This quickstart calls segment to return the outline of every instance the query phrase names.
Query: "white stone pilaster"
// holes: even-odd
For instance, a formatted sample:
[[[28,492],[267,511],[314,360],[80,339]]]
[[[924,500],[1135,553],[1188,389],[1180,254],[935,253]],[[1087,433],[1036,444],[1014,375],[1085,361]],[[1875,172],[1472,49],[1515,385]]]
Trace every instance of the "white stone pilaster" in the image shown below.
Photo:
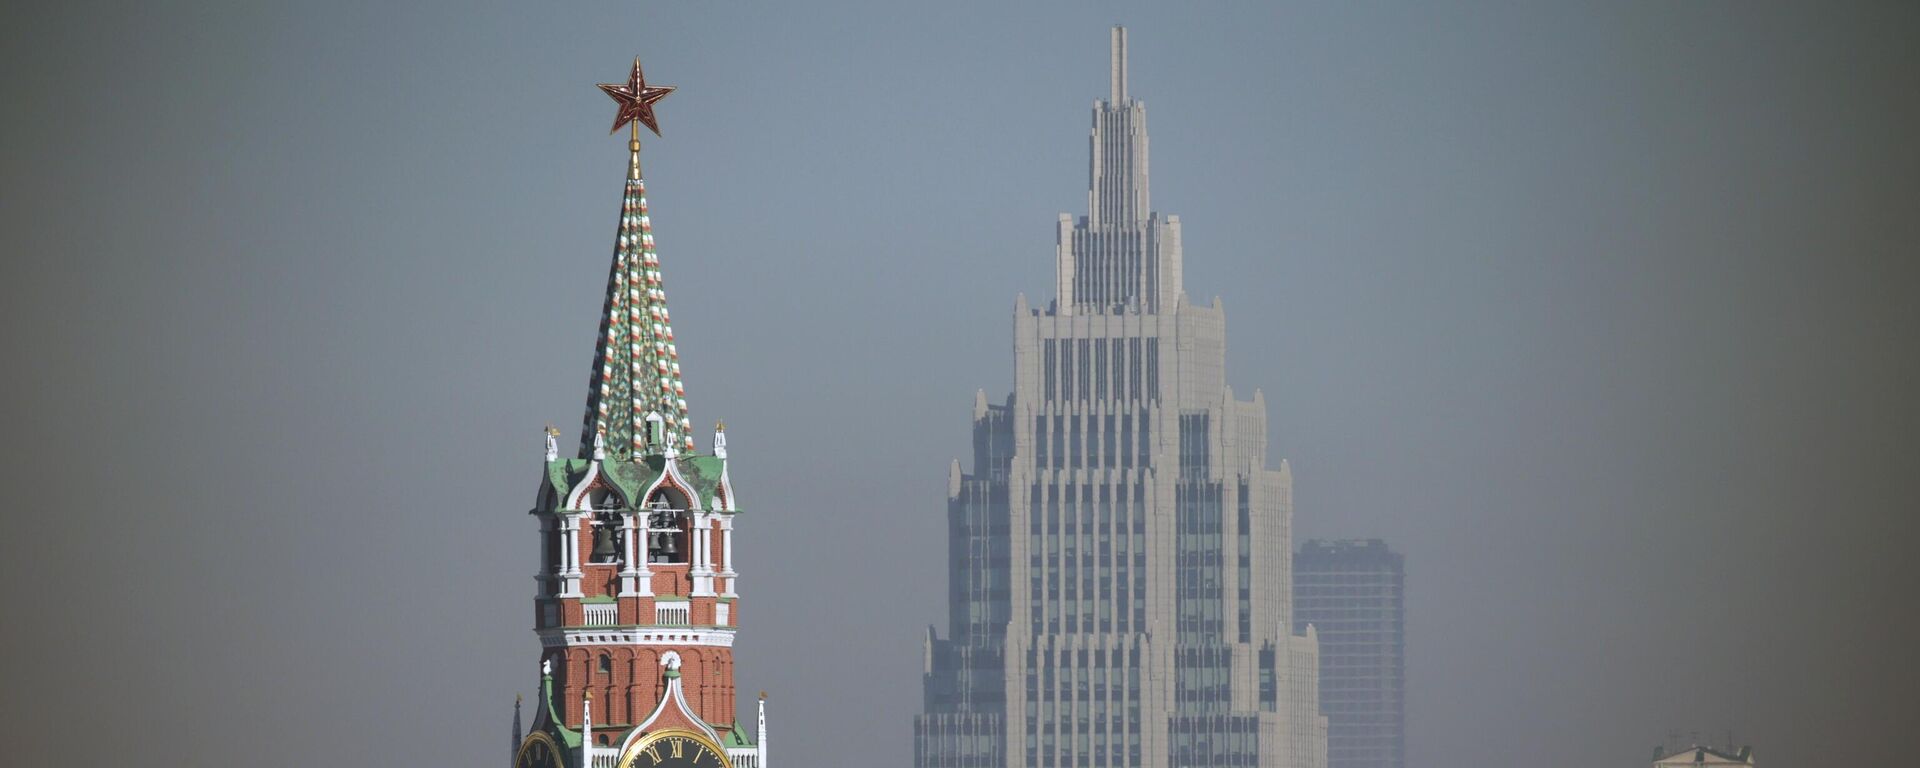
[[[691,555],[690,572],[693,582],[693,596],[709,597],[715,596],[710,537],[711,513],[695,512],[691,514],[693,529],[693,551]]]
[[[642,596],[654,596],[651,582],[652,575],[648,561],[649,555],[647,547],[651,532],[651,512],[645,509],[636,511],[637,535],[635,565],[639,582],[638,593]]]
[[[589,768],[592,764],[591,757],[593,748],[592,735],[591,690],[585,690],[583,694],[583,714],[581,760],[578,765]],[[589,677],[594,673],[589,669],[588,673]]]
[[[581,516],[577,514],[562,513],[560,533],[562,560],[564,564],[562,574],[562,590],[559,597],[582,597],[580,587],[583,574],[580,566],[578,548]]]
[[[629,510],[622,514],[622,523],[624,546],[624,563],[621,572],[621,597],[637,596],[650,592],[650,579],[643,580],[642,576],[648,576],[643,560],[636,559],[636,552],[644,555],[644,548],[638,546],[638,540],[644,536],[644,524],[636,526],[636,515],[646,514]]]
[[[722,554],[721,569],[719,575],[722,579],[720,587],[722,596],[729,597],[736,597],[736,582],[737,574],[733,566],[733,553],[734,523],[732,515],[723,515],[719,517],[721,526],[722,546]]]

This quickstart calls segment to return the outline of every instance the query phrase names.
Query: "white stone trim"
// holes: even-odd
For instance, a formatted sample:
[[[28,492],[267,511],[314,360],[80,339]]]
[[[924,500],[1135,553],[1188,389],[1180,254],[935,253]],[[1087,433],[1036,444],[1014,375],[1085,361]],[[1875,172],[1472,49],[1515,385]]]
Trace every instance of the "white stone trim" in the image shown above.
[[[666,480],[671,478],[677,487],[688,496],[688,511],[701,509],[702,505],[698,491],[679,471],[676,458],[669,456],[665,459],[663,471],[640,495],[640,501],[635,505],[643,505]]]
[[[580,587],[583,573],[578,562],[579,534],[581,516],[574,514],[565,514],[560,517],[560,546],[563,564],[561,573],[562,587],[559,597],[568,598],[578,598],[583,596]]]
[[[721,524],[722,558],[720,565],[721,570],[716,575],[720,577],[720,597],[736,598],[736,573],[733,566],[734,521],[732,515],[718,515]]]
[[[592,728],[593,722],[592,717],[591,696],[588,692],[582,699],[583,707],[583,716],[581,748],[582,763],[590,764],[592,760],[593,745],[592,740]]]
[[[694,545],[689,572],[693,582],[692,597],[715,597],[712,540],[712,521],[720,516],[709,512],[697,512],[693,514]]]
[[[589,627],[605,627],[618,625],[618,605],[614,603],[586,603],[582,605],[583,611],[583,625]]]
[[[600,461],[596,460],[589,464],[588,472],[583,478],[567,495],[563,510],[568,511],[577,511],[587,508],[581,505],[588,502],[587,496],[600,474]]]
[[[614,629],[592,628],[574,628],[541,630],[539,634],[543,648],[560,648],[596,645],[666,646],[679,645],[731,648],[736,634],[732,628],[661,627],[657,628],[626,628]]]
[[[653,625],[659,627],[686,627],[691,626],[691,613],[692,603],[687,601],[657,601],[654,607]]]
[[[622,524],[625,535],[625,561],[620,573],[622,586],[620,596],[652,596],[651,572],[646,563],[643,541],[647,538],[650,515],[644,508],[625,510],[622,515]]]

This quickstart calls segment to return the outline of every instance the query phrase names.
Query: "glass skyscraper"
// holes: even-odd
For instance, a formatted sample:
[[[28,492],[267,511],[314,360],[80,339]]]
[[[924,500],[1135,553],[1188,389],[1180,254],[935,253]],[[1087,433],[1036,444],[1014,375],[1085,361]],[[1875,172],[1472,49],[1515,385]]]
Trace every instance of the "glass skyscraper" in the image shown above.
[[[1403,768],[1405,756],[1405,575],[1403,557],[1378,539],[1337,541],[1308,540],[1294,559],[1295,627],[1315,626],[1320,641],[1320,703],[1329,720],[1328,768]]]

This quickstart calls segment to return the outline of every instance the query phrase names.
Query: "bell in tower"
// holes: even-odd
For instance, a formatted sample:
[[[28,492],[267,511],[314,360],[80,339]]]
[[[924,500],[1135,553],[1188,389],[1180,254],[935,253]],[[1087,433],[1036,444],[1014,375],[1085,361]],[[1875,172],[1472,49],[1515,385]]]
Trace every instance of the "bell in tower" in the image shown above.
[[[611,563],[617,560],[617,550],[614,533],[610,521],[598,520],[595,525],[594,543],[591,555],[592,561],[598,563]]]

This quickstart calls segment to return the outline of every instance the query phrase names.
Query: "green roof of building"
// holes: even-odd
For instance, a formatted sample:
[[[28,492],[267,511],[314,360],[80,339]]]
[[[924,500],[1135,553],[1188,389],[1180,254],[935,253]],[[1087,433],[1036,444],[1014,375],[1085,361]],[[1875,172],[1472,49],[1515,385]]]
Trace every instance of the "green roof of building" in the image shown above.
[[[726,748],[749,748],[754,746],[753,742],[747,737],[743,729],[731,725],[727,726],[714,726],[717,728],[725,728],[722,738],[722,746]]]
[[[631,507],[641,502],[635,497],[653,484],[665,470],[666,458],[659,456],[649,456],[635,460],[619,460],[609,459],[601,461],[601,476],[614,486]],[[675,459],[678,472],[700,497],[699,501],[704,508],[713,509],[713,499],[720,488],[726,460],[712,455],[685,455]],[[561,458],[548,462],[546,468],[547,480],[555,490],[555,498],[562,498],[586,477],[592,463],[590,459]]]

